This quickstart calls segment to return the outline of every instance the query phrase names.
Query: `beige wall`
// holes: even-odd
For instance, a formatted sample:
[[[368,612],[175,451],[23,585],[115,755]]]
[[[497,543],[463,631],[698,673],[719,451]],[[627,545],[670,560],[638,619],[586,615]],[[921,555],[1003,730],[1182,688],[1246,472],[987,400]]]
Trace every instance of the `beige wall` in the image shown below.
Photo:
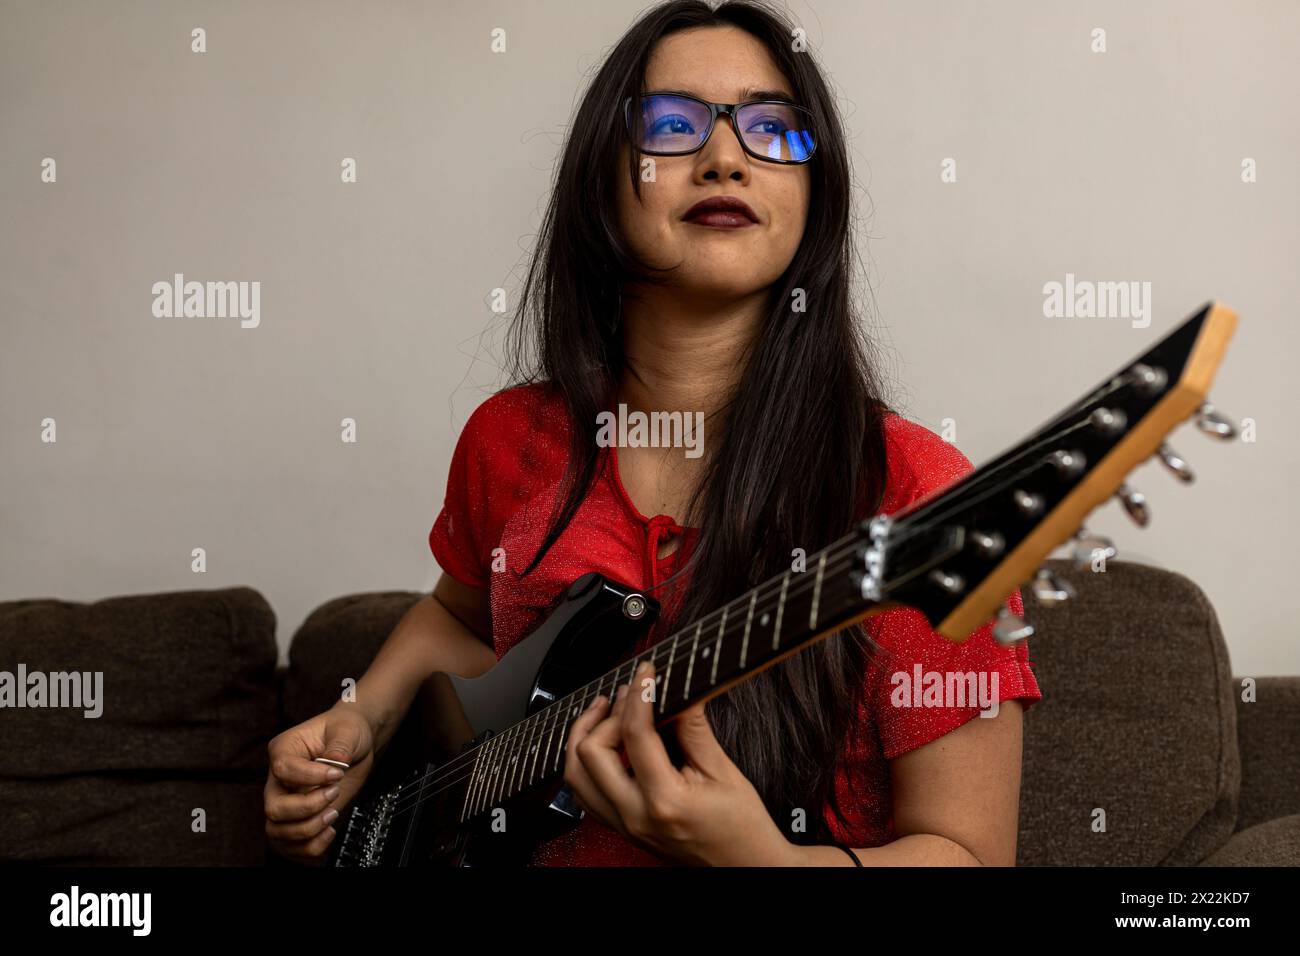
[[[0,600],[46,595],[85,600],[126,593],[252,585],[276,608],[282,647],[311,608],[343,592],[431,587],[438,573],[425,544],[459,426],[495,382],[502,321],[487,309],[492,288],[516,288],[570,113],[588,72],[643,7],[642,2],[75,3],[0,2],[0,525]],[[1238,674],[1300,673],[1293,609],[1297,454],[1292,367],[1299,348],[1295,91],[1300,87],[1300,5],[1290,2],[1011,3],[819,2],[790,4],[834,80],[850,131],[877,328],[904,412],[937,430],[953,418],[957,444],[978,464],[1119,366],[1208,298],[1237,308],[1243,324],[1212,396],[1233,416],[1257,421],[1257,442],[1225,447],[1184,429],[1173,440],[1200,475],[1189,489],[1147,464],[1133,480],[1152,499],[1154,526],[1138,532],[1112,504],[1090,522],[1129,556],[1175,569],[1199,582],[1219,610]],[[1153,314],[1145,330],[1121,319],[1044,319],[1042,286],[1069,273],[1086,280],[1151,282]],[[260,282],[260,321],[154,318],[152,284],[179,272],[191,279]],[[507,53],[489,53],[491,28],[507,29]],[[358,160],[358,183],[339,182],[343,158]],[[207,53],[190,53],[191,28],[206,28]],[[358,443],[340,441],[340,420],[356,419]],[[1106,29],[1107,52],[1090,52],[1092,28]],[[956,158],[957,183],[939,181],[944,158]],[[57,444],[41,443],[43,419],[57,420]],[[207,573],[191,572],[194,547],[207,549]],[[1240,181],[1244,157],[1257,161],[1257,183]],[[40,181],[44,158],[57,161],[57,183]]]

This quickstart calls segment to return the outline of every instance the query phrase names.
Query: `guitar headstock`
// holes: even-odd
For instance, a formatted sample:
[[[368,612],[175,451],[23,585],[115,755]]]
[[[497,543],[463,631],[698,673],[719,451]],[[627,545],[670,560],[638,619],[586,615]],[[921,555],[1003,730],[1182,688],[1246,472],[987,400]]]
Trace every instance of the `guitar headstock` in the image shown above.
[[[1011,449],[950,485],[888,518],[878,517],[862,524],[864,570],[859,578],[864,599],[910,605],[925,614],[937,632],[958,643],[999,613],[995,634],[1006,644],[1027,636],[1033,631],[1002,605],[1014,589],[1031,580],[1038,599],[1049,604],[1070,597],[1070,588],[1037,569],[1056,547],[1077,533],[1076,560],[1088,559],[1099,552],[1113,558],[1114,549],[1107,540],[1081,532],[1086,516],[1114,494],[1139,526],[1147,523],[1145,498],[1125,485],[1127,473],[1154,454],[1182,481],[1193,480],[1185,462],[1163,443],[1166,435],[1193,414],[1202,431],[1219,438],[1234,438],[1236,430],[1206,402],[1207,393],[1238,320],[1234,310],[1212,301],[1151,348]]]

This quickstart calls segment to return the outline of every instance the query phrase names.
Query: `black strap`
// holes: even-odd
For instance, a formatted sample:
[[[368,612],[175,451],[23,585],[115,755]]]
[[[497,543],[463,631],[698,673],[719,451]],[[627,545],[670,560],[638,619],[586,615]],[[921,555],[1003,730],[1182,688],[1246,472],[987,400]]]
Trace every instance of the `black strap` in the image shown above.
[[[855,852],[849,847],[847,845],[836,843],[835,845],[841,849],[849,855],[857,867],[861,868],[863,865]]]

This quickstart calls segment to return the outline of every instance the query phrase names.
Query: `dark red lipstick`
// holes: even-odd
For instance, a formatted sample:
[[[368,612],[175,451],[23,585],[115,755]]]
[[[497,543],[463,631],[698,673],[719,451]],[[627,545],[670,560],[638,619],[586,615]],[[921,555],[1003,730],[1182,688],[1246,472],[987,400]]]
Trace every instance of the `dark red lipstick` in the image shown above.
[[[750,206],[735,196],[714,196],[696,203],[682,217],[684,221],[699,225],[726,228],[742,228],[758,223],[758,218]]]

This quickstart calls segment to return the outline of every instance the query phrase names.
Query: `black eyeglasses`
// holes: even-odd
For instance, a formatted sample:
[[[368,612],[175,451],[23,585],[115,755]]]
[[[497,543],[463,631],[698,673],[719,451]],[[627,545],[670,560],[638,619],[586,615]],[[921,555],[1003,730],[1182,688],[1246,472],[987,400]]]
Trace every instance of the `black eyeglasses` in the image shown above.
[[[700,150],[708,140],[720,114],[729,115],[739,141],[748,154],[763,161],[787,164],[799,164],[809,161],[815,150],[812,112],[802,107],[783,100],[757,100],[736,104],[709,103],[690,94],[678,93],[653,93],[640,96],[639,116],[633,109],[634,97],[627,97],[624,104],[625,120],[629,134],[642,152],[654,155],[684,155]]]

